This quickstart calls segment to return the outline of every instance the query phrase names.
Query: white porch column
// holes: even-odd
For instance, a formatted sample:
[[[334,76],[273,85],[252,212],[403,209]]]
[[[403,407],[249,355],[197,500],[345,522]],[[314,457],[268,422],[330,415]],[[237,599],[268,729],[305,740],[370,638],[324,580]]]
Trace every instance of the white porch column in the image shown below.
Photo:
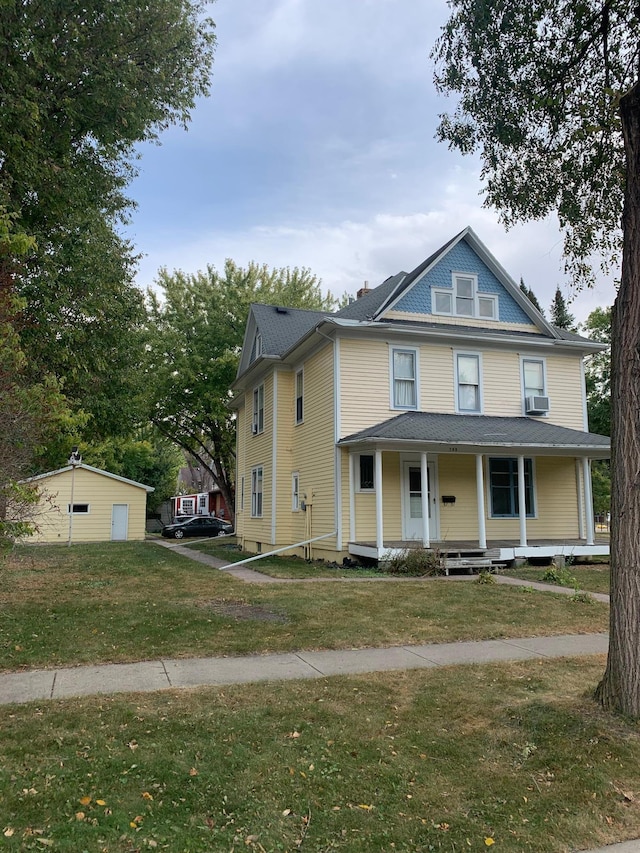
[[[487,549],[486,538],[485,510],[484,491],[483,468],[483,458],[482,454],[476,454],[476,475],[477,497],[478,527],[478,544],[481,549]]]
[[[585,457],[582,461],[583,471],[585,512],[586,520],[587,545],[595,545],[595,531],[593,505],[590,459]]]
[[[430,548],[429,517],[430,494],[427,463],[427,456],[426,452],[421,452],[420,458],[421,468],[421,499],[422,521],[422,532],[423,548]]]
[[[576,479],[577,500],[578,522],[578,529],[579,539],[582,540],[586,538],[584,514],[584,509],[583,490],[581,482],[581,460],[575,459]]]
[[[518,456],[518,502],[519,516],[520,538],[520,547],[527,547],[526,507],[525,463],[523,456]]]
[[[376,449],[375,456],[375,493],[376,515],[376,546],[380,554],[384,546],[383,525],[383,500],[382,477],[382,452]]]
[[[351,452],[349,454],[349,542],[355,542],[356,536],[355,501],[356,467],[356,454]]]

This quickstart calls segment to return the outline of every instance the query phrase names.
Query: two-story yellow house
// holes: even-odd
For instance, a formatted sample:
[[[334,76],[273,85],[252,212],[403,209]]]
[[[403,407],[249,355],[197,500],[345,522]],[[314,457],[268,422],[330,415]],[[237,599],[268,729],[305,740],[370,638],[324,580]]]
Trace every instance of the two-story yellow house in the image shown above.
[[[414,542],[451,553],[481,552],[500,559],[537,555],[605,553],[608,546],[595,543],[590,463],[609,456],[609,438],[588,432],[583,360],[603,346],[549,325],[469,227],[411,271],[393,276],[334,314],[262,305],[252,305],[232,401],[237,413],[236,530],[244,550],[260,553],[286,548],[292,553],[334,560],[352,556],[379,559]]]

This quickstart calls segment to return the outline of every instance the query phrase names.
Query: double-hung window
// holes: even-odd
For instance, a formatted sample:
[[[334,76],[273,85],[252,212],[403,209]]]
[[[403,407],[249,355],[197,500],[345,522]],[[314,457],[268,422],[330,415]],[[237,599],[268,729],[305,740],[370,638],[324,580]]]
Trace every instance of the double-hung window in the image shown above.
[[[263,517],[263,466],[258,466],[252,469],[251,476],[251,516],[257,518]]]
[[[304,404],[303,400],[304,394],[304,381],[303,370],[301,369],[295,373],[295,403],[296,409],[295,420],[296,424],[302,423],[304,418]]]
[[[518,477],[518,460],[514,458],[489,458],[489,481],[491,512],[493,518],[514,518],[519,516]],[[524,460],[525,490],[525,504],[527,517],[532,517],[534,513],[533,470],[532,459],[528,458]]]
[[[392,408],[397,409],[417,409],[417,351],[413,349],[393,348],[391,352],[392,366]]]
[[[253,409],[252,430],[253,434],[258,434],[264,432],[264,383],[254,389],[253,396]]]
[[[457,398],[456,403],[458,413],[481,413],[480,360],[479,354],[457,353],[456,358]]]
[[[545,387],[544,364],[541,359],[523,359],[522,363],[523,374],[524,394],[525,398],[532,396],[545,396]]]

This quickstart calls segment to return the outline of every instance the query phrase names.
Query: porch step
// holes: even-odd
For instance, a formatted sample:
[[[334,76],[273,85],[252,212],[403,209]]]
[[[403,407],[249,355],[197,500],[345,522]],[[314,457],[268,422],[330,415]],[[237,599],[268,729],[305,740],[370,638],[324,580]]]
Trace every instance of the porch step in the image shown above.
[[[487,557],[467,557],[463,558],[445,558],[443,562],[444,569],[447,576],[453,571],[458,572],[466,571],[466,573],[471,574],[475,572],[488,571],[494,571],[499,568],[503,568],[506,564],[497,562]]]

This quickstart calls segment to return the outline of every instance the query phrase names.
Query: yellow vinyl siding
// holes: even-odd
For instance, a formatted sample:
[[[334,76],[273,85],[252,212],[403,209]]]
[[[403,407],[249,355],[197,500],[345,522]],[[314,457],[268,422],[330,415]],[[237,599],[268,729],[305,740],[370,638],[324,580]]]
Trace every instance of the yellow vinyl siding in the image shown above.
[[[73,504],[89,504],[89,514],[74,513],[72,528],[72,542],[102,542],[111,540],[112,508],[115,503],[128,505],[128,517],[127,540],[143,540],[145,535],[146,509],[146,490],[141,488],[83,468],[76,468],[73,479]],[[69,514],[67,509],[71,499],[72,471],[63,471],[40,480],[38,484],[41,495],[37,519],[38,530],[29,541],[67,543],[69,538]]]
[[[246,453],[247,441],[247,428],[246,423],[248,410],[243,401],[236,411],[236,479],[235,510],[235,530],[240,540],[242,539],[248,510],[247,495]],[[242,480],[244,476],[244,502],[242,506]]]
[[[546,366],[547,388],[551,410],[545,421],[575,429],[583,430],[583,402],[581,358],[574,355],[525,353],[510,350],[486,349],[471,342],[469,348],[456,348],[445,345],[427,344],[417,347],[419,354],[419,379],[418,408],[422,411],[452,413],[456,411],[455,358],[457,352],[481,353],[481,384],[483,411],[486,415],[519,417],[523,415],[524,394],[521,361],[522,357],[543,358]],[[394,416],[402,411],[391,408],[389,351],[392,345],[385,341],[341,339],[341,437],[346,436]]]
[[[425,345],[420,348],[420,407],[422,411],[437,412],[450,414],[455,412],[455,391],[454,387],[455,377],[453,349],[447,346]]]
[[[341,391],[340,395],[341,417],[341,437],[346,436],[390,417],[393,413],[390,408],[389,363],[389,345],[383,341],[344,338],[340,342],[340,361]]]
[[[535,457],[534,462],[534,484],[535,518],[526,518],[527,539],[547,539],[577,538],[579,534],[578,515],[578,506],[575,459],[564,457]],[[519,539],[519,519],[490,519],[491,508],[487,467],[487,538],[492,539]]]
[[[292,463],[292,451],[295,411],[295,378],[293,372],[277,371],[278,405],[277,464],[276,517],[277,530],[276,535],[277,543],[281,546],[290,542],[300,541],[303,537],[296,537],[295,524],[293,516],[301,513],[292,513],[292,473],[296,470]]]
[[[244,434],[246,438],[246,450],[244,463],[245,487],[245,506],[242,530],[242,543],[247,540],[249,544],[259,542],[263,551],[271,547],[272,448],[273,422],[273,376],[269,375],[248,390],[245,395],[245,408],[247,415],[244,420]],[[253,518],[251,514],[252,502],[251,498],[252,470],[259,466],[263,467],[262,518]],[[264,432],[252,435],[253,408],[253,391],[260,384],[264,384]]]
[[[478,535],[478,524],[477,495],[475,473],[475,456],[466,454],[444,454],[438,456],[438,491],[440,526],[440,541],[476,539]],[[455,496],[455,503],[442,504],[440,495]]]
[[[550,411],[547,417],[548,422],[554,424],[580,430],[584,430],[583,383],[581,365],[581,358],[576,356],[556,356],[546,357],[547,385],[547,391],[550,401]]]
[[[494,350],[483,351],[482,358],[482,382],[483,414],[490,416],[499,416],[520,417],[523,413],[523,396],[521,390],[521,379],[520,358],[517,353]]]
[[[333,346],[328,345],[310,357],[304,364],[304,422],[295,425],[295,376],[291,375],[290,410],[284,415],[292,425],[290,463],[285,463],[288,473],[287,489],[288,513],[291,518],[292,541],[298,541],[330,533],[335,530],[335,504],[334,375]],[[292,513],[291,508],[291,471],[299,471],[300,500],[306,500],[310,508],[305,512]],[[335,554],[335,538],[315,543],[312,547],[315,557]]]

